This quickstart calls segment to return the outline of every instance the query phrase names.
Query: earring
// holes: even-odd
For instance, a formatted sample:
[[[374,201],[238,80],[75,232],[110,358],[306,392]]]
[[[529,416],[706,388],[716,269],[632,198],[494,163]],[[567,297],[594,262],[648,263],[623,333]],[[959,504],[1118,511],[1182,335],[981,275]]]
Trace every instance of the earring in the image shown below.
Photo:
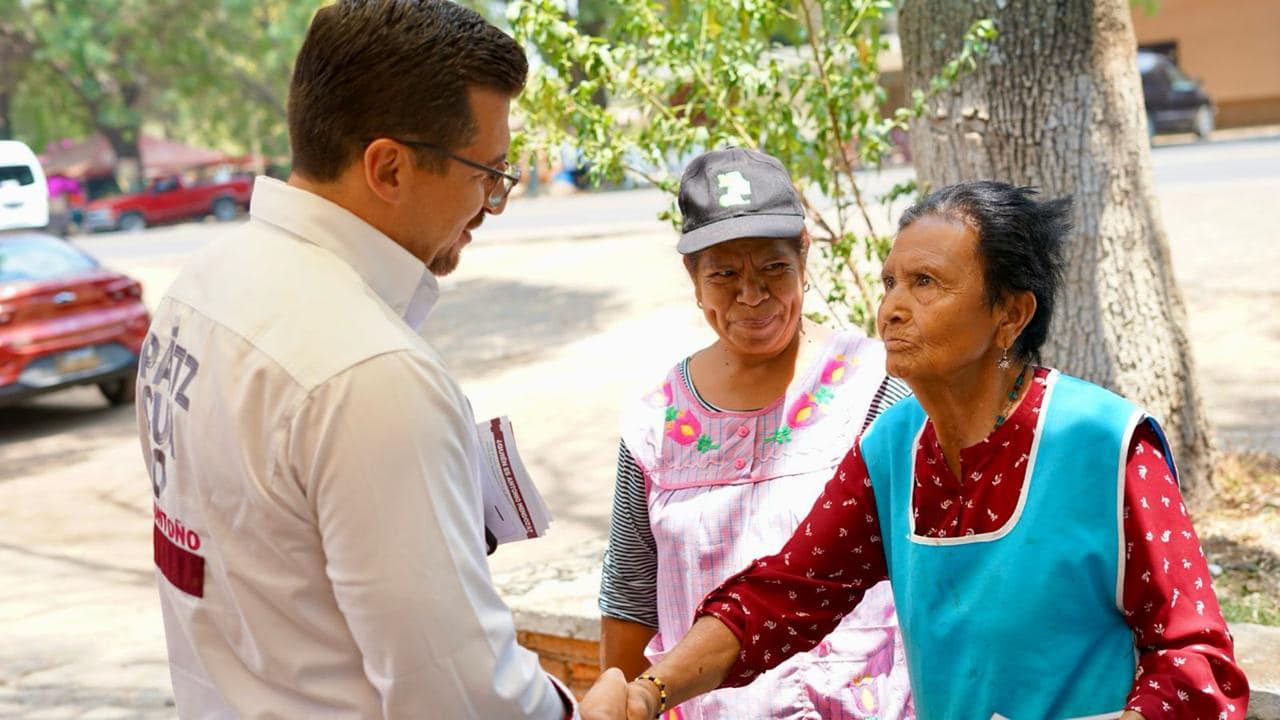
[[[802,287],[802,291],[807,293],[810,289],[810,283],[807,281],[805,281]]]
[[[997,364],[999,369],[1006,370],[1010,368],[1011,364],[1007,347],[1002,351],[1002,355]]]
[[[703,308],[703,304],[701,300],[697,301],[697,306],[700,310],[701,309]]]

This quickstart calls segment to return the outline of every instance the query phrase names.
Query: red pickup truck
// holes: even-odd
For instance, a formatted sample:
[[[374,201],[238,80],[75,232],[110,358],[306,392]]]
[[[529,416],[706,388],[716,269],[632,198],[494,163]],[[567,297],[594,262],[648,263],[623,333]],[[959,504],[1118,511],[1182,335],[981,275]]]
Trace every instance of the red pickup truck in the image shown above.
[[[176,222],[211,215],[222,221],[233,220],[240,210],[248,207],[252,184],[249,179],[235,179],[228,182],[211,184],[185,185],[179,177],[172,176],[155,179],[143,192],[102,198],[89,203],[84,210],[84,228],[89,231],[119,230],[136,231],[153,224]]]

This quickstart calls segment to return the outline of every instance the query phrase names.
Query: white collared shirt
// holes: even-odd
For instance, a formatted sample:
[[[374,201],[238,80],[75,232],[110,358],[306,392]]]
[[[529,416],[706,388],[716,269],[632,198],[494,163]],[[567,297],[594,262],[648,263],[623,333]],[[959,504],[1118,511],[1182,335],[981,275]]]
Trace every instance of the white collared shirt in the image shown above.
[[[563,702],[533,653],[517,645],[511,614],[492,586],[485,551],[474,422],[468,402],[434,349],[416,332],[439,295],[435,279],[418,259],[354,215],[321,197],[269,178],[256,180],[249,222],[195,255],[158,306],[139,369],[138,422],[155,495],[155,557],[178,714],[185,718],[266,717],[564,718]]]

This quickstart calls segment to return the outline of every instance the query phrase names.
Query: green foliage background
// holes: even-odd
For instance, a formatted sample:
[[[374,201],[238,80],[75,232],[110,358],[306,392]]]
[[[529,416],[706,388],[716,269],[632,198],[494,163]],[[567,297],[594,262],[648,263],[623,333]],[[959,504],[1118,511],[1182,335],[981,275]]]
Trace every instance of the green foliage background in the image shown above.
[[[54,140],[83,138],[95,132],[118,132],[134,143],[142,129],[153,126],[167,136],[232,152],[257,152],[274,157],[288,154],[284,110],[292,63],[312,16],[324,0],[0,0],[0,43],[5,47],[0,68],[0,96],[7,97],[7,133],[39,149]]]
[[[775,0],[635,0],[607,5],[608,19],[600,20],[601,8],[581,8],[576,20],[556,0],[520,0],[509,5],[507,16],[517,38],[546,63],[532,78],[519,104],[526,124],[520,141],[526,149],[550,152],[566,143],[580,150],[594,180],[618,182],[630,174],[675,195],[680,165],[696,152],[731,145],[760,148],[779,158],[791,173],[814,228],[812,238],[823,260],[814,279],[829,309],[815,319],[851,323],[873,332],[881,265],[890,241],[871,219],[873,199],[864,197],[855,181],[856,169],[877,166],[892,147],[891,134],[923,110],[926,100],[971,66],[996,34],[991,22],[978,22],[968,32],[961,53],[941,69],[929,87],[915,90],[904,107],[888,109],[878,60],[890,45],[884,29],[894,7],[888,0],[814,0],[798,3]],[[890,198],[914,189],[908,185],[894,189]],[[665,216],[676,222],[674,205]],[[588,17],[596,33],[584,30]]]

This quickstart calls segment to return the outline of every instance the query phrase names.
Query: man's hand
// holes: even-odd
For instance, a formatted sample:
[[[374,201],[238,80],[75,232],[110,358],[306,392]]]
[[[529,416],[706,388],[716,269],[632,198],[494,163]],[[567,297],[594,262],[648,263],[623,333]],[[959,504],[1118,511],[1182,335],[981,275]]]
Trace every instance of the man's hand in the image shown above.
[[[1145,720],[1144,716],[1136,711],[1131,710],[1127,710],[1120,716],[1120,720]]]
[[[627,720],[628,684],[621,670],[609,667],[597,680],[585,695],[579,705],[579,712],[582,720]]]

